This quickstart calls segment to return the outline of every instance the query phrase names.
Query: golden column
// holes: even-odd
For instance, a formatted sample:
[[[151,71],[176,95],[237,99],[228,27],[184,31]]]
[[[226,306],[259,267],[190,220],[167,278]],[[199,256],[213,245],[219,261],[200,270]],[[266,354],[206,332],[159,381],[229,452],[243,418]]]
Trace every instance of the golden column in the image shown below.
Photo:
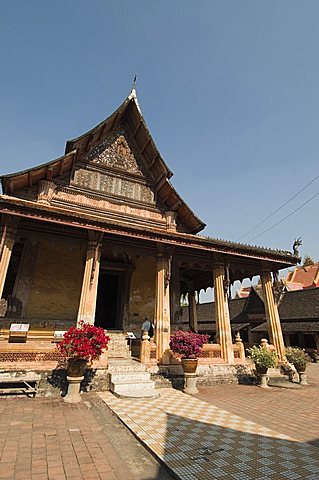
[[[196,309],[196,299],[195,292],[193,291],[188,293],[188,297],[189,317],[189,323],[190,327],[194,332],[198,332],[197,307]]]
[[[0,300],[2,297],[3,291],[11,256],[15,241],[16,234],[17,228],[19,221],[19,217],[3,215],[2,236],[1,235],[0,254],[1,255],[0,262]]]
[[[82,320],[88,323],[94,324],[95,317],[96,303],[98,283],[100,264],[101,249],[102,245],[103,233],[88,230],[88,240],[84,273],[83,277],[82,288],[77,319],[78,323]]]
[[[275,302],[273,293],[271,273],[269,269],[264,269],[262,272],[261,278],[264,300],[267,322],[268,329],[270,341],[274,346],[280,361],[285,361],[285,348],[281,326],[278,310],[277,306]]]
[[[216,263],[213,270],[214,290],[215,317],[217,336],[217,341],[221,346],[221,355],[227,364],[234,364],[234,356],[229,312],[227,296],[224,289],[225,277],[225,266],[221,263]]]
[[[170,322],[170,288],[171,266],[171,256],[166,254],[163,249],[159,247],[159,251],[157,257],[156,269],[155,312],[155,331],[156,353],[156,358],[163,363],[168,363],[169,361]]]

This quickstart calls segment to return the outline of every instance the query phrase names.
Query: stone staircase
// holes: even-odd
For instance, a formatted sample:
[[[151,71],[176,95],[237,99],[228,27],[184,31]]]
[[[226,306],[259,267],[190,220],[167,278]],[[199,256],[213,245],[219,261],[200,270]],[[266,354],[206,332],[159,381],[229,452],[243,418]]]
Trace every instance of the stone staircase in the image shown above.
[[[123,331],[107,331],[107,335],[110,337],[110,341],[108,345],[108,358],[131,358],[131,353],[128,343],[127,345],[127,340]]]
[[[267,372],[268,380],[268,386],[272,386],[281,388],[296,389],[300,389],[301,387],[297,382],[293,382],[289,381],[289,379],[288,375],[284,375],[280,370],[279,368],[269,368]]]
[[[159,397],[159,393],[155,389],[155,382],[151,380],[150,375],[145,366],[133,359],[109,359],[108,370],[110,377],[110,389],[117,397],[134,398],[155,398]]]

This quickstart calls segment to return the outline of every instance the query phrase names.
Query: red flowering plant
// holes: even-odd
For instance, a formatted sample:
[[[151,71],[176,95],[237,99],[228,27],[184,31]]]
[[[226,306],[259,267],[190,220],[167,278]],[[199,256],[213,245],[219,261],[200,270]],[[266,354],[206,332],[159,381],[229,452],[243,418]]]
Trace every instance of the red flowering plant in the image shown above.
[[[194,359],[201,356],[201,348],[203,344],[208,342],[209,335],[200,334],[189,331],[178,331],[172,336],[171,336],[169,345],[175,357],[178,358]]]
[[[62,355],[68,359],[83,359],[91,362],[91,361],[99,358],[103,350],[107,350],[107,346],[110,339],[105,332],[103,328],[92,325],[81,320],[78,327],[72,327],[65,333],[61,342],[57,344],[57,348]]]

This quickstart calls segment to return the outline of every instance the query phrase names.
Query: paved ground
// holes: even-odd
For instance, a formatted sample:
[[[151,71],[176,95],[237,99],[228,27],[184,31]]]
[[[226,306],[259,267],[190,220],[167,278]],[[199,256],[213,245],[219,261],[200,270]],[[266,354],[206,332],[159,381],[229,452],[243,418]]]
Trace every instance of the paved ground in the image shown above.
[[[187,480],[319,480],[319,365],[311,365],[308,370],[310,385],[298,390],[281,389],[277,387],[266,390],[251,386],[231,385],[201,388],[198,396],[190,397],[176,390],[163,389],[160,399],[152,401],[139,400],[135,402],[116,399],[110,394],[84,394],[82,404],[70,405],[59,399],[0,398],[0,479],[24,480],[99,479],[104,480],[169,480],[173,478],[123,425],[107,406],[106,401],[113,410],[155,454],[170,466],[180,478]]]
[[[296,389],[283,389],[276,387],[266,390],[253,386],[225,386],[202,388],[199,395],[190,397],[177,390],[163,389],[160,398],[155,400],[140,400],[133,402],[116,398],[108,392],[98,394],[138,438],[164,462],[181,480],[319,480],[319,451],[316,446],[319,435],[318,411],[319,407],[319,365],[312,365],[308,372],[311,385]]]
[[[74,480],[160,480],[171,480],[172,478],[145,448],[135,438],[110,411],[96,394],[86,394],[82,403],[75,405],[66,404],[62,399],[0,398],[0,479],[25,480],[59,480],[63,479]]]
[[[276,387],[265,390],[254,387],[242,385],[229,385],[200,388],[200,393],[197,397],[227,411],[257,423],[262,424],[269,428],[293,437],[301,441],[307,442],[319,447],[319,364],[311,364],[307,369],[307,373],[309,385],[297,390],[284,389]]]

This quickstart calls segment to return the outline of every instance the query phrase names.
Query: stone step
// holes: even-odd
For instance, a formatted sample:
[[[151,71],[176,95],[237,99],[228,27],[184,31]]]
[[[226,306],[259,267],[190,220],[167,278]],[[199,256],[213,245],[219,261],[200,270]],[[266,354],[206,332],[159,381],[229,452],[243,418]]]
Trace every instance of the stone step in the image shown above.
[[[285,383],[289,382],[289,378],[288,376],[281,373],[279,369],[275,368],[268,368],[267,372],[267,376],[270,382],[271,381],[273,383]]]
[[[131,359],[114,359],[110,358],[108,362],[108,371],[110,374],[115,373],[141,372],[147,371],[146,367],[138,362]]]
[[[117,390],[126,389],[128,388],[133,390],[137,390],[145,388],[146,389],[155,389],[155,382],[154,382],[150,380],[145,380],[143,381],[135,380],[119,381],[113,382],[111,379],[111,390],[113,391]]]
[[[111,382],[118,383],[123,383],[128,382],[132,380],[136,382],[141,381],[146,381],[150,380],[150,373],[146,371],[130,371],[126,372],[123,372],[111,373]]]
[[[131,398],[136,399],[151,398],[155,399],[160,397],[160,393],[156,390],[149,390],[143,389],[145,390],[138,390],[134,391],[128,390],[121,393],[113,392],[115,396],[119,397],[120,398]]]
[[[157,393],[154,382],[150,381],[142,382],[138,382],[130,381],[132,382],[120,383],[112,383],[110,388],[113,393],[117,395],[120,395],[128,397],[138,397],[140,398],[144,396],[148,397],[156,395]]]
[[[110,338],[110,341],[108,345],[108,359],[113,357],[118,358],[131,358],[131,352],[125,336],[122,331],[112,331],[107,333]]]

